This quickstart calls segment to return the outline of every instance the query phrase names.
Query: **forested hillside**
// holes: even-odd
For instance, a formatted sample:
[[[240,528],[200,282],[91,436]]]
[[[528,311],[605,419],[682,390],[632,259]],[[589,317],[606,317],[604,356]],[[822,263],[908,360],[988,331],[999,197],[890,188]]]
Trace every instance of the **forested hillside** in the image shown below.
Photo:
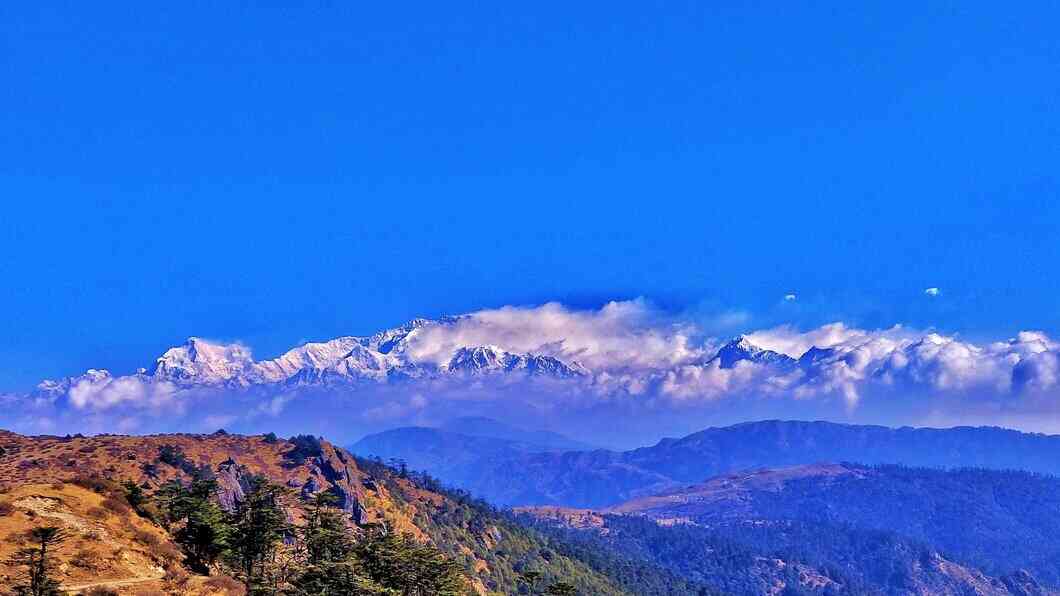
[[[529,453],[502,443],[485,444],[477,439],[394,432],[369,437],[353,448],[360,453],[408,459],[440,478],[499,505],[551,505],[598,508],[618,504],[631,498],[681,486],[731,471],[830,462],[887,463],[926,467],[979,467],[993,469],[1016,469],[1055,474],[1060,473],[1060,436],[1034,434],[993,427],[959,427],[943,429],[849,425],[824,422],[780,421],[773,420],[711,428],[677,439],[665,439],[652,446],[623,452],[604,450]]]
[[[737,594],[762,594],[780,583],[796,593],[861,594],[1028,594],[1053,593],[1060,584],[1060,517],[1060,479],[1028,472],[967,469],[949,471],[888,465],[823,464],[728,474],[697,484],[630,501],[602,512],[529,507],[521,511],[559,539],[665,567],[683,578]]]
[[[129,591],[153,586],[178,595],[231,577],[222,592],[238,593],[240,584],[253,593],[284,594],[352,593],[441,594],[529,594],[531,590],[589,594],[630,594],[636,591],[562,552],[550,541],[460,493],[438,492],[434,481],[389,468],[378,461],[360,460],[316,437],[235,436],[220,432],[212,435],[29,437],[0,432],[0,477],[6,496],[0,494],[0,532],[10,553],[23,553],[21,560],[9,556],[0,571],[11,586],[35,584],[33,548],[48,547],[48,579],[55,588],[95,585]],[[95,571],[76,558],[101,536],[111,562]],[[136,534],[107,518],[107,512],[121,512],[149,530]],[[55,527],[56,537],[46,544],[26,532]],[[135,566],[123,563],[136,555],[144,560]]]

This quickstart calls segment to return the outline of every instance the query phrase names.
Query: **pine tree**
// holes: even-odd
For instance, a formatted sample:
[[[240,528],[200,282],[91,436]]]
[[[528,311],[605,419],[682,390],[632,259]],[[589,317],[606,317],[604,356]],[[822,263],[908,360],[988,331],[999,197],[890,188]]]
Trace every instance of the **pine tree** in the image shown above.
[[[531,594],[535,593],[536,585],[537,583],[542,576],[541,572],[534,570],[528,570],[520,573],[518,580],[521,582],[526,584]]]
[[[550,596],[576,596],[578,592],[573,584],[566,582],[557,582],[552,584],[546,589],[546,593]]]
[[[357,554],[367,574],[383,586],[396,590],[404,596],[454,596],[467,594],[467,580],[459,565],[431,544],[421,544],[408,534],[398,534],[388,531],[369,531],[367,537],[358,544]]]
[[[21,549],[14,554],[10,561],[12,565],[23,567],[26,583],[17,584],[13,587],[15,596],[59,596],[63,593],[59,588],[59,583],[52,578],[53,564],[49,556],[49,551],[65,539],[65,534],[60,528],[52,526],[34,528],[29,534],[34,543],[34,547]]]
[[[334,507],[337,500],[332,493],[319,493],[306,508],[305,522],[297,531],[299,542],[297,562],[298,568],[290,582],[291,586],[287,592],[293,596],[322,596],[387,594],[387,590],[366,575],[355,555],[355,544],[343,512]]]
[[[249,489],[228,517],[231,534],[228,538],[228,549],[225,555],[226,561],[246,587],[248,594],[275,594],[278,587],[273,577],[272,563],[282,540],[291,531],[282,504],[286,489],[259,477],[251,480]]]
[[[176,481],[164,485],[155,495],[165,506],[167,525],[182,524],[173,534],[174,539],[182,548],[186,556],[188,568],[200,573],[208,573],[216,568],[220,557],[226,552],[231,531],[224,512],[215,500],[219,489],[216,480],[198,477],[187,487]]]

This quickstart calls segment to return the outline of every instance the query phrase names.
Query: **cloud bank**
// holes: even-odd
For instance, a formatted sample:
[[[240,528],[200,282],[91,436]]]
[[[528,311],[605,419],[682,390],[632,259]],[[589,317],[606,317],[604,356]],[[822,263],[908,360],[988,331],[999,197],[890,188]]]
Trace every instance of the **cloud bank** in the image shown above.
[[[992,342],[970,342],[952,334],[906,328],[863,329],[836,322],[810,329],[782,326],[748,331],[737,339],[707,334],[702,317],[665,313],[643,300],[610,302],[597,310],[577,310],[555,303],[529,307],[508,306],[435,321],[419,320],[369,336],[341,338],[299,346],[273,359],[255,360],[247,346],[194,339],[165,353],[151,367],[126,376],[95,370],[57,381],[45,381],[29,396],[6,396],[4,426],[25,432],[208,430],[211,424],[249,430],[268,429],[278,424],[331,425],[343,432],[406,423],[426,423],[472,412],[531,418],[546,426],[560,426],[592,415],[597,423],[634,425],[649,419],[686,421],[759,417],[845,417],[873,422],[991,422],[1049,431],[1060,401],[1060,344],[1041,331],[1027,331]]]

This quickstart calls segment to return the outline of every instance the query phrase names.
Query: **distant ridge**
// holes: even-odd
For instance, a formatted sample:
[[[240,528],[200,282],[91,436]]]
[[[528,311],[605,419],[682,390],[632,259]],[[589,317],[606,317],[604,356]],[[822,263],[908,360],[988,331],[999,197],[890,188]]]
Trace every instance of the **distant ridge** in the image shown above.
[[[516,459],[523,454],[592,448],[586,444],[549,431],[531,431],[517,428],[487,417],[462,417],[447,422],[439,428],[421,427],[402,427],[368,435],[350,447],[351,451],[365,457],[381,457],[386,460],[402,460],[410,469],[427,471],[451,484],[461,485],[475,479],[469,473],[478,468],[484,460],[507,461]]]
[[[469,416],[455,418],[443,424],[439,428],[446,431],[470,436],[495,438],[522,443],[527,445],[540,447],[544,450],[591,450],[597,448],[590,444],[572,439],[559,433],[543,430],[527,430],[513,426],[492,418],[476,416]]]
[[[555,505],[598,508],[616,504],[640,495],[655,493],[732,471],[828,462],[889,463],[938,468],[980,467],[994,469],[1012,469],[1060,475],[1060,436],[1027,433],[995,427],[899,428],[819,422],[767,420],[706,429],[681,438],[664,439],[652,446],[621,452],[608,450],[548,452],[505,450],[477,454],[471,450],[450,454],[447,467],[426,466],[427,471],[500,505]],[[396,451],[404,448],[400,442],[391,444]]]

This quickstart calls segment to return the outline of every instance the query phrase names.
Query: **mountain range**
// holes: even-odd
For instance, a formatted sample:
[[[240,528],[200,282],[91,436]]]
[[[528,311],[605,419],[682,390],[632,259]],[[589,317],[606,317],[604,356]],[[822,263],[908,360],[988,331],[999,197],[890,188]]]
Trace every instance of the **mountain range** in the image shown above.
[[[658,565],[692,581],[703,581],[729,594],[947,594],[1006,595],[1053,594],[1060,578],[1057,509],[1060,505],[1060,479],[1024,472],[977,469],[941,470],[888,465],[818,464],[732,473],[597,511],[548,507],[519,509],[522,514],[564,541]]]
[[[167,349],[148,367],[141,368],[131,375],[119,376],[101,368],[90,369],[79,375],[41,381],[31,395],[35,398],[51,400],[77,395],[78,390],[126,379],[148,384],[168,384],[177,389],[200,388],[221,388],[232,390],[260,388],[285,390],[302,387],[330,387],[365,382],[392,382],[452,377],[523,376],[565,380],[589,379],[596,373],[577,360],[546,353],[510,351],[496,345],[455,345],[442,360],[420,357],[412,347],[425,331],[456,326],[467,317],[443,317],[435,320],[420,318],[368,336],[346,336],[319,342],[309,342],[293,348],[274,358],[256,361],[247,347],[239,343],[224,343],[191,336],[184,344]],[[706,368],[713,366],[728,370],[743,362],[766,366],[780,374],[802,367],[830,365],[839,355],[830,350],[813,348],[799,359],[754,345],[748,338],[739,335],[693,365]],[[646,377],[663,375],[664,371],[644,371]]]
[[[480,438],[432,430],[395,429],[369,436],[352,446],[354,453],[407,460],[411,465],[500,505],[555,505],[596,508],[614,505],[638,496],[657,493],[732,471],[827,462],[889,463],[942,468],[971,466],[995,469],[1019,469],[1048,474],[1060,474],[1060,436],[1027,433],[994,427],[958,427],[945,429],[851,425],[826,422],[777,421],[773,420],[711,428],[677,439],[663,439],[654,445],[627,451],[526,449],[511,441],[494,440],[485,445]]]
[[[552,356],[530,353],[513,353],[492,345],[459,346],[446,361],[442,363],[419,361],[406,352],[410,341],[426,327],[453,325],[460,318],[446,317],[438,320],[416,319],[397,327],[366,336],[347,336],[320,342],[310,342],[291,349],[274,359],[253,360],[249,349],[238,343],[223,344],[191,336],[184,344],[166,350],[150,368],[140,368],[132,377],[144,383],[169,383],[180,388],[211,388],[244,389],[259,387],[288,388],[304,386],[328,386],[358,382],[418,379],[442,376],[506,374],[538,375],[559,378],[573,378],[587,375],[587,370],[576,361],[566,362]],[[65,396],[80,384],[96,385],[118,379],[106,369],[91,369],[82,374],[61,379],[42,381],[33,393],[34,397],[53,398]]]
[[[316,494],[329,493],[354,528],[387,527],[437,547],[463,569],[475,594],[541,594],[533,585],[568,585],[577,594],[696,596],[732,595],[899,596],[912,595],[1055,596],[1060,585],[1060,548],[1057,544],[1060,479],[1044,474],[995,468],[1056,466],[1056,437],[989,428],[899,429],[814,422],[765,421],[711,429],[629,452],[563,450],[576,442],[555,433],[523,430],[488,419],[466,416],[433,428],[404,428],[368,437],[358,445],[405,445],[403,453],[425,452],[424,461],[454,461],[456,470],[483,469],[483,476],[467,478],[524,504],[540,502],[522,495],[547,494],[557,503],[600,502],[590,508],[549,505],[499,510],[429,475],[355,455],[313,436],[171,435],[25,436],[0,430],[0,531],[10,538],[0,545],[0,560],[18,548],[17,534],[46,521],[81,536],[55,550],[63,585],[115,587],[121,595],[149,589],[208,595],[220,579],[172,572],[180,562],[179,527],[159,525],[151,507],[164,505],[170,487],[206,477],[216,481],[218,506],[232,511],[257,477],[287,487],[291,519],[299,520]],[[0,562],[0,581],[18,571]],[[131,485],[141,497],[126,503]]]

